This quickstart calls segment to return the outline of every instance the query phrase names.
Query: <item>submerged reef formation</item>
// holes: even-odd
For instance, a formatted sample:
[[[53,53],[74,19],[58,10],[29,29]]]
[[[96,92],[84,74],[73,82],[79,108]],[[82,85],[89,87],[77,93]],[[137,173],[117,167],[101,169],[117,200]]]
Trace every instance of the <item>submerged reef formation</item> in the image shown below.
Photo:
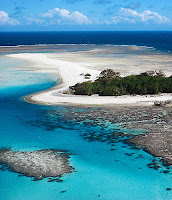
[[[148,133],[142,136],[137,136],[130,140],[130,142],[134,143],[138,145],[141,145],[145,147],[147,151],[151,152],[154,155],[165,158],[165,160],[167,165],[172,165],[172,132],[167,130],[167,131],[162,133],[160,129],[156,131],[158,132],[154,132]]]
[[[61,150],[51,149],[46,149],[29,152],[23,151],[13,151],[9,149],[1,149],[0,152],[0,164],[2,165],[1,169],[4,170],[8,169],[26,176],[35,178],[33,179],[36,180],[40,180],[47,177],[60,177],[64,174],[67,173],[71,173],[73,170],[72,166],[69,165],[69,161],[68,161],[70,154],[66,152]]]
[[[26,122],[34,126],[44,127],[50,131],[63,126],[62,122],[64,123],[66,128],[71,129],[71,123],[73,124],[72,128],[79,129],[81,137],[82,137],[90,142],[95,141],[106,142],[112,146],[111,150],[113,150],[116,142],[122,141],[125,143],[130,144],[132,148],[142,148],[150,153],[155,156],[160,157],[165,164],[172,165],[172,150],[171,146],[172,138],[172,107],[168,106],[156,106],[146,107],[132,106],[128,107],[120,106],[107,106],[102,108],[74,106],[66,106],[63,113],[61,110],[49,110],[47,116],[47,110],[45,113],[41,113],[42,117],[35,121]],[[80,127],[82,124],[88,127],[88,132],[83,132]],[[92,126],[100,127],[100,129],[96,131],[91,129]],[[122,129],[125,128],[132,131],[129,133],[125,133],[125,130]],[[117,127],[113,128],[112,125],[117,125]],[[78,123],[80,126],[76,127]]]

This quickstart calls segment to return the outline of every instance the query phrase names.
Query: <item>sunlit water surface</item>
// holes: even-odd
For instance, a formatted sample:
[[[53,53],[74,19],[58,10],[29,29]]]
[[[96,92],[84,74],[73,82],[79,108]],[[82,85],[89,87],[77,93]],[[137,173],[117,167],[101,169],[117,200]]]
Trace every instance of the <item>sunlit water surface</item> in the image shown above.
[[[33,73],[23,71],[15,70],[16,65],[18,67],[25,64],[21,61],[17,61],[1,56],[0,69],[0,111],[1,115],[0,126],[0,147],[7,147],[13,150],[28,151],[53,148],[58,149],[65,149],[72,154],[70,162],[75,169],[73,173],[66,175],[62,178],[63,182],[49,182],[45,179],[40,181],[32,181],[31,177],[19,176],[17,173],[9,171],[0,171],[0,200],[63,200],[93,200],[97,199],[110,200],[136,200],[168,200],[172,199],[172,192],[165,189],[172,187],[171,178],[171,174],[160,173],[161,171],[150,169],[147,165],[153,158],[153,156],[141,150],[133,149],[128,145],[121,142],[115,144],[115,150],[110,150],[111,146],[105,142],[101,142],[97,141],[91,142],[81,137],[81,133],[87,133],[92,131],[97,132],[102,131],[101,127],[81,124],[77,124],[74,122],[61,121],[61,117],[56,115],[56,111],[63,114],[67,113],[68,107],[62,106],[48,106],[29,104],[22,99],[24,95],[52,87],[56,83],[57,79],[54,75]],[[56,128],[50,129],[40,123],[46,119],[44,118],[53,120],[53,124],[57,124]],[[109,131],[113,131],[116,125],[104,130],[104,135]],[[132,132],[133,130],[123,129],[123,132]],[[73,111],[77,111],[78,108],[73,108]],[[47,119],[47,124],[52,124]],[[139,153],[143,156],[138,158]],[[127,153],[133,155],[128,157]]]

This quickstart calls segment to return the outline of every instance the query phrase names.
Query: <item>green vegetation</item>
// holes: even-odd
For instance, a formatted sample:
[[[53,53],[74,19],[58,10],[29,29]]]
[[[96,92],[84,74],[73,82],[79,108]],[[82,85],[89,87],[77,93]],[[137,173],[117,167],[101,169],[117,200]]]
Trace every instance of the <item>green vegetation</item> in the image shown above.
[[[91,75],[92,74],[86,73],[85,75],[85,79],[90,79]]]
[[[71,86],[70,88],[73,94],[80,95],[89,95],[98,94],[102,96],[115,96],[131,94],[143,94],[141,95],[149,94],[168,93],[172,93],[172,76],[168,77],[165,77],[165,74],[161,71],[149,71],[142,73],[139,75],[132,75],[124,77],[120,77],[120,73],[114,71],[110,69],[108,69],[101,72],[99,78],[93,82],[89,81],[81,83],[77,83],[75,86]]]
[[[91,76],[91,74],[87,73],[86,72],[85,76]]]
[[[100,74],[99,77],[102,78],[113,78],[120,77],[120,73],[119,72],[115,72],[111,69],[105,69],[107,70],[103,70]]]

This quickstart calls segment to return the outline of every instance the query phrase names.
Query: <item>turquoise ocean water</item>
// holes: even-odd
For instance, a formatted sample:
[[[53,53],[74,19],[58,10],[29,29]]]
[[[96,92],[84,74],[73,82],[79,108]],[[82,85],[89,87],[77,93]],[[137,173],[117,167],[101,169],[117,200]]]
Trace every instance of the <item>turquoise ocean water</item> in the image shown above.
[[[49,88],[56,84],[57,79],[54,75],[33,73],[16,70],[15,67],[23,66],[24,62],[11,59],[1,56],[0,59],[0,123],[0,147],[9,147],[13,150],[28,151],[51,148],[60,149],[65,149],[72,154],[70,162],[75,169],[73,173],[66,175],[62,178],[63,182],[49,182],[45,179],[40,181],[32,181],[31,177],[20,176],[16,173],[9,171],[0,171],[0,200],[88,200],[94,200],[98,199],[107,200],[172,200],[172,192],[165,189],[172,188],[171,175],[162,173],[163,169],[159,170],[150,169],[147,165],[154,159],[153,156],[141,150],[129,148],[130,146],[121,142],[116,143],[115,150],[111,151],[111,146],[105,142],[94,141],[90,142],[80,135],[86,133],[93,131],[99,133],[107,134],[107,132],[113,132],[114,129],[120,127],[113,126],[102,129],[103,127],[80,124],[70,121],[66,121],[62,120],[61,115],[66,115],[70,107],[60,106],[48,106],[29,104],[23,100],[23,96],[31,93]],[[122,129],[123,132],[131,132],[135,130]],[[80,108],[71,108],[76,112]],[[52,129],[51,124],[55,125]],[[127,154],[133,154],[129,157]],[[141,155],[140,159],[137,155]]]

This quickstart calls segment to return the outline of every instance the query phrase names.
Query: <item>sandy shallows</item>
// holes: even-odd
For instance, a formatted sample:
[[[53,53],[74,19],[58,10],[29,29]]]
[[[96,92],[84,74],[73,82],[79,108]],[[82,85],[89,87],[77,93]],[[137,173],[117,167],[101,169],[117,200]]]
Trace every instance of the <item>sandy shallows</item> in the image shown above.
[[[3,169],[9,169],[15,172],[23,174],[30,177],[34,177],[35,179],[33,180],[39,180],[43,178],[50,177],[59,177],[66,173],[71,173],[74,169],[69,165],[69,161],[68,161],[70,154],[65,152],[66,151],[59,151],[55,149],[47,149],[34,151],[30,152],[18,151],[13,151],[9,149],[3,149],[1,150],[0,151],[0,165],[1,163]]]

